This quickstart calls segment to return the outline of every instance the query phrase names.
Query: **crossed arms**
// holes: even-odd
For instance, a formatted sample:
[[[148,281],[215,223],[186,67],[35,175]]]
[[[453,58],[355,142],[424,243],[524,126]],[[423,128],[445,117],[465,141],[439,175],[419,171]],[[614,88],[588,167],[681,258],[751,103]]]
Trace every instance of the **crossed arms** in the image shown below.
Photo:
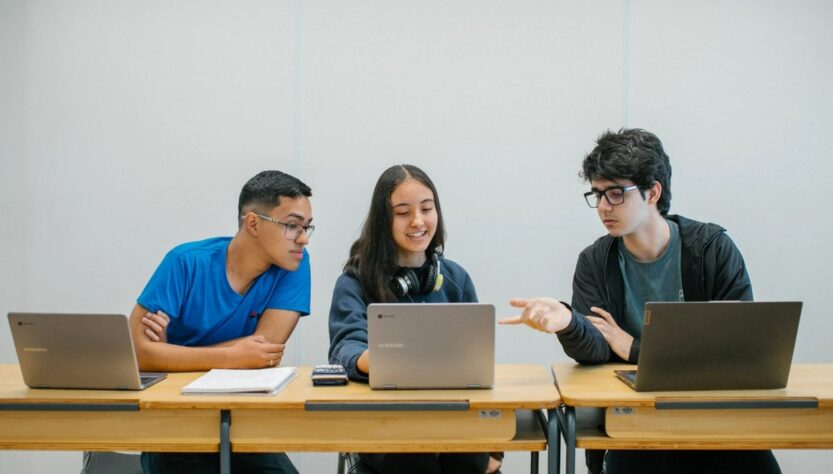
[[[270,309],[264,311],[252,335],[227,341],[210,346],[190,347],[167,343],[166,332],[169,317],[162,312],[152,313],[142,306],[137,304],[130,315],[130,326],[140,370],[169,372],[186,371],[202,371],[214,368],[261,368],[280,365],[286,342],[297,324],[300,314],[293,311]]]

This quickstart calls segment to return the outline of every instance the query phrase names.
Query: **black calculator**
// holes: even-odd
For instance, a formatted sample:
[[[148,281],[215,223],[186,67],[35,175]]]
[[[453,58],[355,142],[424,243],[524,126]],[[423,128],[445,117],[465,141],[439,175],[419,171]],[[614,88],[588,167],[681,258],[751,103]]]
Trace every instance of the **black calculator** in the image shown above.
[[[313,385],[342,385],[347,384],[348,380],[347,373],[343,366],[336,364],[330,365],[316,365],[311,373],[311,377]]]

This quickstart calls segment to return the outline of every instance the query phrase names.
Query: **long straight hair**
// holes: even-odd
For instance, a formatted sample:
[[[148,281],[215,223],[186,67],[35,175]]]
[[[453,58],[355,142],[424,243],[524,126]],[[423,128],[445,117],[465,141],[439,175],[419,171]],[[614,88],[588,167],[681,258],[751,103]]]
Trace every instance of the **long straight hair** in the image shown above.
[[[371,200],[370,208],[359,238],[351,246],[349,258],[343,270],[358,279],[367,302],[393,302],[398,300],[388,285],[398,268],[397,259],[397,250],[392,231],[393,209],[391,203],[391,195],[398,186],[407,179],[412,178],[429,188],[433,194],[434,204],[437,214],[437,223],[434,235],[426,250],[426,257],[430,258],[438,247],[442,249],[445,239],[444,222],[438,194],[433,183],[426,173],[416,166],[404,164],[390,167],[382,173],[375,186]]]

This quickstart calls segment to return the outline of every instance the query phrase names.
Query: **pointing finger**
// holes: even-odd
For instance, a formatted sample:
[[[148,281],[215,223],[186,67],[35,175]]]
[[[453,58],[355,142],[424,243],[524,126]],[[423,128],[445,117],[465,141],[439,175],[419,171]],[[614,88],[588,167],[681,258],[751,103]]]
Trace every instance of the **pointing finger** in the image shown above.
[[[499,324],[504,325],[515,325],[522,324],[523,322],[521,314],[509,317],[503,318],[498,321]]]

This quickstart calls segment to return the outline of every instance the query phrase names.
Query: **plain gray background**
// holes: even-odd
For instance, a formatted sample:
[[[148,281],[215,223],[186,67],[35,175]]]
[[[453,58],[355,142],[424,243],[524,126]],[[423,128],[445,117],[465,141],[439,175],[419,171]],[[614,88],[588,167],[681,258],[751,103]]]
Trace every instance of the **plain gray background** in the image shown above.
[[[289,344],[285,365],[325,363],[328,344],[327,318],[333,284],[362,223],[377,176],[391,164],[412,163],[426,170],[438,186],[449,234],[446,255],[469,270],[482,301],[496,304],[499,316],[510,316],[509,297],[547,295],[569,299],[577,253],[605,231],[580,195],[588,188],[577,176],[581,160],[602,131],[626,126],[650,129],[662,139],[674,167],[672,212],[723,224],[746,257],[757,299],[805,301],[795,358],[798,362],[833,362],[826,299],[833,291],[830,250],[833,137],[833,3],[826,1],[326,1],[74,1],[0,0],[0,311],[127,312],[165,252],[178,243],[236,232],[236,200],[242,184],[261,169],[280,169],[294,174],[312,186],[316,232],[309,247],[312,258],[312,314],[301,321]],[[514,327],[498,329],[497,362],[546,364],[568,360],[553,337]],[[80,453],[0,452],[0,472],[78,472]],[[828,473],[833,454],[824,451],[777,452],[785,473]],[[301,472],[330,472],[336,468],[334,454],[290,454]],[[5,321],[0,326],[0,364],[17,362]],[[510,454],[503,472],[528,472],[528,455]]]

